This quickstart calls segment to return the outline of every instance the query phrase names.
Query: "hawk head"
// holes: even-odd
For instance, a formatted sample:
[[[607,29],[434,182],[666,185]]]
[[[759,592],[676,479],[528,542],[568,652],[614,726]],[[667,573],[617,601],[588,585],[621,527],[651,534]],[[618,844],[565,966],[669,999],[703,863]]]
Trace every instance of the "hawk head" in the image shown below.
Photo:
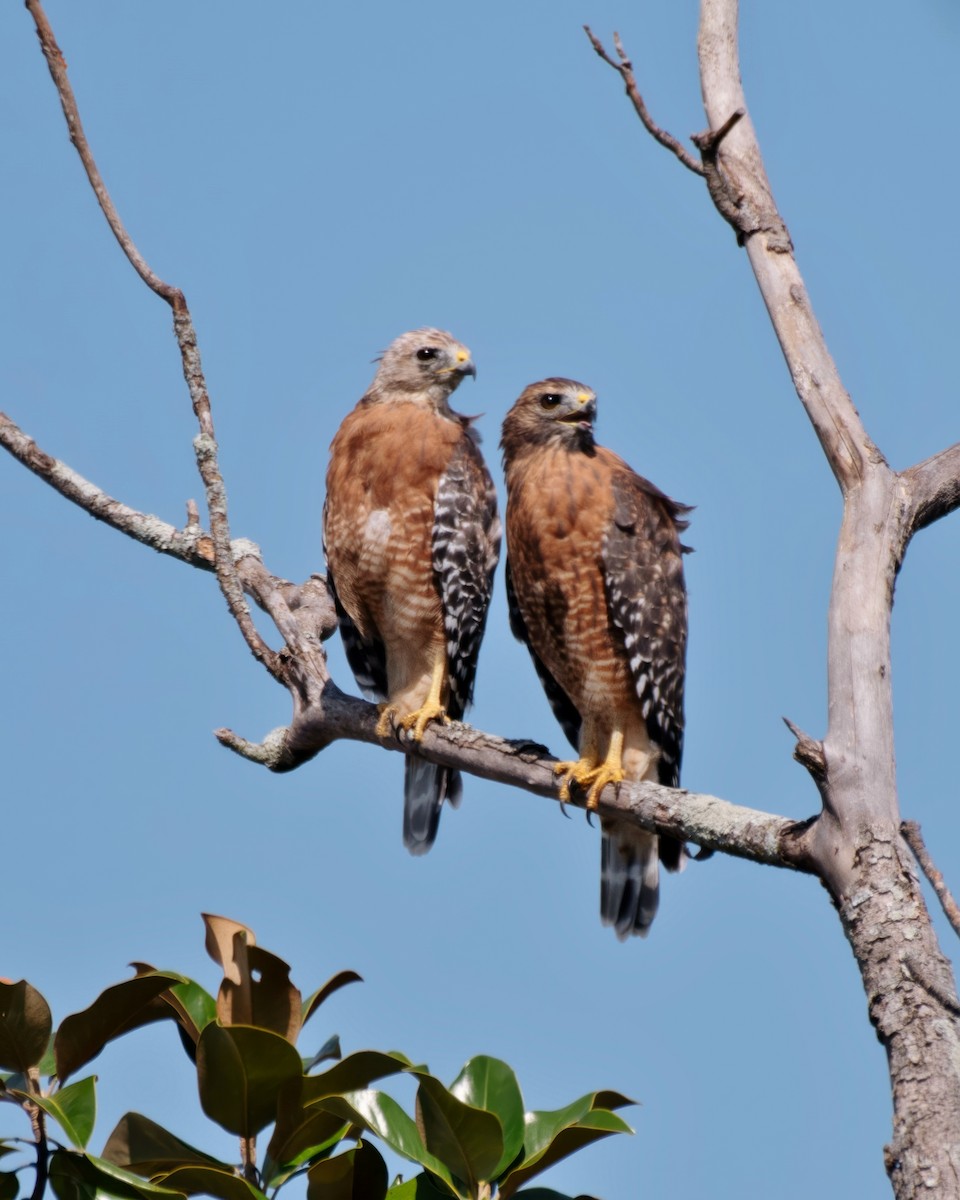
[[[465,375],[477,376],[470,351],[447,332],[432,328],[422,328],[400,335],[381,355],[377,372],[367,394],[368,399],[382,402],[399,401],[412,401],[446,414],[450,411],[446,402]]]
[[[594,452],[593,425],[596,418],[596,396],[592,389],[577,381],[559,377],[551,377],[527,387],[507,414],[503,424],[501,447],[507,462],[525,446],[540,446],[553,445],[573,451]]]

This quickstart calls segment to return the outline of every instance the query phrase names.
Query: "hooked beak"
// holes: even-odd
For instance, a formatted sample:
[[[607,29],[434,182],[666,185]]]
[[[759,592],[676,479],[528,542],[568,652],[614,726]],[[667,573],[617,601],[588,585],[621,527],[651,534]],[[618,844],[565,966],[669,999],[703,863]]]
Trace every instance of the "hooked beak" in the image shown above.
[[[562,423],[570,424],[586,432],[592,432],[594,422],[596,418],[597,408],[595,399],[591,399],[582,403],[578,408],[561,419]]]

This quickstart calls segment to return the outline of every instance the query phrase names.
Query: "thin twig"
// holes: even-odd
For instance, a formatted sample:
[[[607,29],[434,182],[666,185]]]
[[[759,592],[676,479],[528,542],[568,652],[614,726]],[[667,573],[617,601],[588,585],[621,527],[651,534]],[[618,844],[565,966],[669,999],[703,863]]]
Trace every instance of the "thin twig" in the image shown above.
[[[97,167],[83,129],[76,100],[68,78],[66,63],[40,1],[25,0],[26,6],[34,20],[41,47],[59,96],[72,143],[76,149],[109,226],[128,260],[148,287],[169,304],[173,312],[175,334],[180,351],[184,375],[201,432],[194,443],[198,467],[205,487],[218,582],[232,614],[252,653],[276,679],[282,679],[282,668],[275,654],[262,638],[253,621],[233,559],[225,490],[219,466],[211,407],[201,366],[195,331],[185,298],[181,290],[161,280],[152,270],[140,253],[122,222]]]
[[[624,83],[626,92],[644,126],[659,143],[672,152],[687,169],[700,176],[705,175],[704,167],[684,147],[677,139],[657,125],[653,120],[638,88],[630,60],[626,55],[618,33],[614,33],[614,42],[620,61],[613,60],[589,26],[583,25],[584,30],[598,56],[620,75]]]
[[[913,853],[916,860],[938,898],[944,913],[955,932],[960,937],[960,910],[944,880],[942,873],[935,866],[923,840],[919,823],[914,821],[904,821],[901,825],[901,834]]]
[[[25,1105],[33,1131],[36,1149],[35,1184],[30,1200],[43,1200],[47,1185],[49,1168],[49,1150],[46,1132],[46,1113],[40,1106],[28,1100]],[[28,1091],[36,1096],[40,1094],[39,1070],[33,1066],[26,1073]]]
[[[784,723],[796,739],[796,744],[793,754],[794,759],[808,770],[815,781],[821,784],[827,775],[823,743],[808,735],[787,717],[782,717]]]

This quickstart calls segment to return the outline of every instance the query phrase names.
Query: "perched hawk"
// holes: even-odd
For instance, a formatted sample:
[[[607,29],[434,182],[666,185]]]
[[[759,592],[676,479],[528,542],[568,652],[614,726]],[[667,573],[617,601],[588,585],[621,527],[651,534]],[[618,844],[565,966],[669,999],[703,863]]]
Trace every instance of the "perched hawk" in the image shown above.
[[[596,395],[583,384],[564,378],[551,378],[527,387],[504,420],[502,444],[507,484],[507,587],[512,631],[527,646],[556,717],[580,759],[556,765],[564,799],[574,784],[587,793],[587,808],[595,807],[604,785],[625,780],[653,780],[672,787],[678,786],[683,734],[683,697],[687,612],[680,537],[688,508],[672,501],[612,452],[593,441]],[[629,934],[645,935],[658,909],[659,858],[669,870],[680,869],[686,857],[682,844],[607,818],[602,826],[601,917],[624,940]]]
[[[500,528],[494,488],[469,419],[452,411],[447,401],[465,375],[477,374],[469,350],[445,332],[426,327],[400,336],[384,353],[369,389],[340,427],[332,443],[323,524],[329,586],[337,609],[347,658],[363,692],[383,702],[378,730],[385,737],[393,721],[419,742],[430,720],[460,719],[471,700],[478,656],[499,552]],[[408,755],[405,772],[404,843],[414,855],[424,854],[435,840],[443,799],[456,806],[461,794],[460,773]]]

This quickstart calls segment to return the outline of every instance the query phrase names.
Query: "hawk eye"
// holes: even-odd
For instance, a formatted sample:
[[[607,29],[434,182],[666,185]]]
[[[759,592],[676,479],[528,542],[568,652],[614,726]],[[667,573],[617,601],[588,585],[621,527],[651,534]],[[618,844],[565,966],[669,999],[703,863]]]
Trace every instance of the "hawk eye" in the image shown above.
[[[425,347],[418,350],[416,356],[422,362],[426,362],[435,358],[438,352],[434,347]]]
[[[552,409],[558,406],[562,401],[562,396],[554,393],[547,393],[540,396],[540,405],[545,409]]]

